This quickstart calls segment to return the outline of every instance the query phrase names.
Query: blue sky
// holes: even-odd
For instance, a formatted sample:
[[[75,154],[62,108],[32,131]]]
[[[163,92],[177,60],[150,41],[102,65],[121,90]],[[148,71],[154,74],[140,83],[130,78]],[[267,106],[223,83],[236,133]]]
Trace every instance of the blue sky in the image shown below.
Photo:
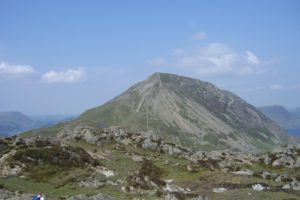
[[[154,72],[168,72],[192,77],[211,82],[219,87],[233,92],[255,106],[280,104],[290,108],[300,106],[300,0],[248,0],[243,1],[233,0],[226,1],[216,0],[199,1],[187,0],[147,0],[143,1],[133,0],[119,1],[65,0],[28,0],[24,1],[10,0],[0,0],[0,111],[18,110],[31,115],[80,113],[89,108],[100,105],[122,92],[134,83],[145,79]]]

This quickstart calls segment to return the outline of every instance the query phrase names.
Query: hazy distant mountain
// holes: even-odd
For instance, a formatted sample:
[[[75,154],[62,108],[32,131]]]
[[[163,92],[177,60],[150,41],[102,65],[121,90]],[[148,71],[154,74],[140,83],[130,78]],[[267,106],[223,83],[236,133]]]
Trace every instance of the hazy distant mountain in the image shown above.
[[[276,122],[282,127],[284,128],[288,128],[295,125],[297,122],[297,117],[291,113],[285,108],[283,106],[277,105],[273,105],[275,106],[269,106],[259,107],[260,110],[269,117]]]
[[[55,124],[61,121],[71,120],[71,117],[67,116],[46,116],[30,117],[20,112],[3,112],[1,113],[0,114],[0,135],[5,136],[26,131],[31,129],[43,127],[47,127]]]
[[[19,112],[4,112],[0,113],[0,134],[8,135],[10,134],[24,130],[27,130],[35,126],[35,121],[34,121],[27,116]]]
[[[269,106],[259,107],[260,110],[266,115],[277,123],[286,130],[293,135],[295,135],[300,136],[300,108],[297,108],[290,111],[283,107],[284,106],[277,105],[273,105],[275,106]]]
[[[300,107],[298,107],[296,108],[291,110],[291,113],[300,118]]]
[[[156,73],[146,80],[133,86],[119,96],[101,106],[88,110],[78,117],[73,123],[84,122],[90,125],[99,127],[112,126],[121,126],[131,131],[146,130],[152,130],[157,132],[163,137],[168,140],[185,146],[203,149],[224,149],[229,148],[243,150],[252,150],[272,148],[276,144],[287,142],[288,137],[285,131],[255,108],[230,92],[221,90],[212,84],[198,80],[171,74],[160,73]]]

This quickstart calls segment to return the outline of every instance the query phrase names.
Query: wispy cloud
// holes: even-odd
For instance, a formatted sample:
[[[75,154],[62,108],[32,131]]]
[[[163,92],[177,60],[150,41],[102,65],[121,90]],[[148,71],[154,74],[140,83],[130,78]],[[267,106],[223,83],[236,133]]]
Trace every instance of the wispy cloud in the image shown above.
[[[273,59],[265,60],[259,57],[255,52],[248,50],[244,52],[241,52],[232,48],[228,44],[215,42],[212,42],[204,44],[195,43],[195,45],[185,49],[181,48],[173,49],[171,54],[167,57],[163,56],[151,59],[147,61],[148,64],[157,65],[157,66],[164,65],[168,67],[176,67],[182,70],[188,70],[203,77],[237,76],[241,76],[260,75],[265,74],[271,71],[270,66],[276,63],[277,61]],[[205,32],[198,32],[192,37],[196,40],[202,40],[207,38]],[[168,62],[165,62],[167,58]]]
[[[166,65],[167,64],[167,60],[166,62],[165,58],[161,57],[157,57],[155,58],[154,58],[147,60],[147,63],[151,65],[161,66],[162,65]]]
[[[205,40],[206,38],[207,37],[205,32],[197,32],[194,36],[193,38],[196,40]]]
[[[35,73],[35,69],[32,66],[28,65],[17,65],[9,64],[5,62],[1,62],[0,65],[0,75],[11,76],[23,76]]]
[[[209,43],[208,45],[199,47],[193,53],[182,55],[178,55],[175,59],[175,64],[182,68],[187,68],[193,70],[200,75],[205,76],[231,75],[246,75],[261,74],[266,72],[264,61],[262,61],[253,53],[249,51],[245,52],[245,54],[239,53],[231,48],[227,45],[222,43]]]
[[[83,68],[80,68],[76,69],[68,69],[65,71],[49,71],[46,73],[42,75],[42,80],[48,83],[71,83],[79,81],[83,79],[85,74],[85,70]]]
[[[185,51],[184,50],[180,48],[177,48],[173,50],[173,54],[176,55],[181,55],[185,54]]]
[[[271,88],[269,89],[274,90],[281,90],[285,88],[281,85],[279,84],[275,84],[269,87]]]
[[[249,51],[246,52],[247,57],[247,61],[252,64],[258,65],[261,64],[261,60],[253,53]]]

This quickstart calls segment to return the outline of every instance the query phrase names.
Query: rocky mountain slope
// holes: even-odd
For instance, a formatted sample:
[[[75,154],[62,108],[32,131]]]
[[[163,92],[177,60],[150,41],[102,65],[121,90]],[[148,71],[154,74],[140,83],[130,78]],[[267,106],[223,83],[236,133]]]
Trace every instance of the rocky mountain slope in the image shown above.
[[[269,106],[259,107],[258,109],[262,111],[264,114],[277,123],[283,128],[285,129],[291,134],[298,136],[300,136],[300,116],[296,108],[294,111],[290,111],[283,107],[284,106],[277,105],[273,105],[275,106]]]
[[[257,151],[269,149],[281,143],[285,143],[289,140],[286,132],[255,108],[237,96],[227,91],[222,90],[207,82],[171,74],[159,73],[155,73],[146,80],[134,85],[122,94],[101,106],[89,110],[85,112],[72,122],[74,126],[79,123],[84,123],[91,126],[98,127],[120,126],[130,131],[152,130],[160,134],[165,139],[183,146],[206,150],[225,149],[252,151]]]
[[[5,199],[16,200],[24,198],[41,191],[45,193],[48,199],[86,200],[139,199],[191,200],[230,200],[234,199],[257,200],[261,199],[278,200],[288,199],[293,200],[299,199],[300,183],[300,146],[284,146],[275,150],[271,153],[260,154],[236,153],[225,151],[217,151],[207,152],[190,150],[170,142],[165,141],[157,134],[153,132],[128,132],[116,127],[101,129],[80,125],[74,130],[70,127],[65,127],[56,139],[34,138],[23,138],[13,137],[0,139],[0,193],[0,199],[4,195]]]

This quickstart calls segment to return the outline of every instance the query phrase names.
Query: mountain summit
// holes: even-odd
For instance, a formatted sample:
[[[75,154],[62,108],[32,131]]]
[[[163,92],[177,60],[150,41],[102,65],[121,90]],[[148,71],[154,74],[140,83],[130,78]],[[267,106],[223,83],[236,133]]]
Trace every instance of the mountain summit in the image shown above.
[[[257,151],[270,149],[275,145],[287,142],[288,138],[287,134],[278,126],[254,107],[230,92],[222,90],[210,83],[186,77],[171,74],[161,73],[155,73],[147,79],[130,87],[127,91],[101,106],[86,111],[72,122],[81,123],[85,123],[89,125],[99,127],[120,126],[130,131],[153,131],[159,133],[164,139],[190,148],[207,150],[226,149],[248,151]]]

